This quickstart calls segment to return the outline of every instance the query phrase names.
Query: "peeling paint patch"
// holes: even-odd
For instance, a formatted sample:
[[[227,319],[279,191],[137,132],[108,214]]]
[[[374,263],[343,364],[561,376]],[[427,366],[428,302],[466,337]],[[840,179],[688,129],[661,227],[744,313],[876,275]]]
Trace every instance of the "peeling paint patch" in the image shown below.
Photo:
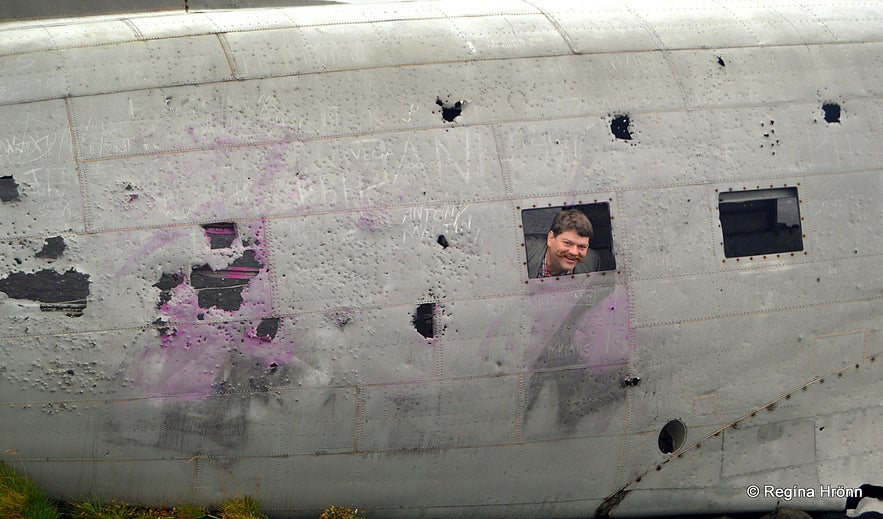
[[[71,269],[61,274],[54,270],[42,270],[35,273],[15,272],[0,281],[0,290],[13,299],[25,299],[42,303],[40,309],[46,312],[62,312],[71,317],[77,317],[81,316],[86,306],[89,293],[89,275]]]
[[[61,257],[66,247],[64,239],[60,236],[47,238],[42,249],[36,255],[37,258],[54,259]]]
[[[11,202],[20,200],[18,185],[11,175],[10,175],[0,177],[0,201],[4,202]]]
[[[628,114],[622,114],[614,117],[611,122],[611,131],[615,138],[623,140],[632,140],[632,136],[629,130],[630,122],[630,118]]]
[[[206,236],[209,240],[211,249],[230,248],[237,235],[236,224],[223,221],[222,223],[213,223],[202,225]]]
[[[160,308],[171,300],[172,293],[172,289],[178,286],[184,282],[184,276],[179,273],[163,273],[161,276],[159,281],[152,286],[160,289],[160,297],[156,308]]]
[[[206,309],[214,307],[230,311],[239,310],[243,302],[242,291],[252,278],[257,276],[263,265],[257,261],[253,250],[246,250],[243,255],[226,268],[216,271],[212,270],[207,264],[194,268],[191,273],[191,284],[198,292],[198,304],[200,308]]]

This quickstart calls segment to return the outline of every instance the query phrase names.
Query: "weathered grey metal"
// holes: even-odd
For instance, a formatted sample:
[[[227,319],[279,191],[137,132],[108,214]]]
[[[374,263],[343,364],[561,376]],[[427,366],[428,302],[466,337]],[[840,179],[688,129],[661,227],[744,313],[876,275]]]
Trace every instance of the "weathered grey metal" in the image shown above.
[[[330,504],[356,506],[376,517],[550,517],[770,510],[778,499],[745,494],[750,485],[816,489],[789,505],[819,510],[843,508],[844,499],[819,496],[823,485],[882,484],[881,266],[883,217],[883,2],[682,2],[670,7],[635,1],[435,2],[141,14],[0,24],[0,459],[20,464],[56,498],[104,496],[138,502],[216,502],[235,495],[254,494],[275,517],[311,517]],[[522,210],[606,203],[615,270],[543,279],[527,276]],[[802,249],[733,258],[724,254],[720,193],[797,189]],[[662,432],[673,419],[687,426],[683,444]]]

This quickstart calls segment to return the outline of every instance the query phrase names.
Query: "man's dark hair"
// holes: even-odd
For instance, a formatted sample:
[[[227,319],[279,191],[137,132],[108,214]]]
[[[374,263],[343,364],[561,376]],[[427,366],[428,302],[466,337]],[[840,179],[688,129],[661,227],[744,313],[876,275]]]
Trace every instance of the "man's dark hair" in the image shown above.
[[[591,223],[587,216],[581,211],[577,209],[563,210],[556,215],[554,219],[550,230],[556,236],[566,231],[574,231],[578,236],[593,238],[593,228]]]

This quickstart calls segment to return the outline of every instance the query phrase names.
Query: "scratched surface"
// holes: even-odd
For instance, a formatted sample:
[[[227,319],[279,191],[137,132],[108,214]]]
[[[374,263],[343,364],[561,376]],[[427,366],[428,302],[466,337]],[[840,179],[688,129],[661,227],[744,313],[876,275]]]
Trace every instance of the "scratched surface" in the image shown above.
[[[456,2],[450,1],[154,14],[0,23],[0,460],[24,466],[54,498],[102,496],[142,503],[197,501],[212,505],[231,495],[254,494],[274,517],[314,517],[329,504],[357,507],[379,517],[583,517],[612,510],[614,516],[762,510],[776,504],[744,495],[749,483],[880,485],[881,312],[883,81],[883,6],[879,0],[849,2],[686,2],[662,7],[639,1]],[[523,210],[605,203],[616,270],[541,280],[526,277]],[[804,250],[791,253],[725,258],[718,203],[721,193],[796,188]],[[686,425],[685,437],[672,456],[660,449],[661,429],[673,419]],[[842,500],[801,500],[805,509],[842,510]]]

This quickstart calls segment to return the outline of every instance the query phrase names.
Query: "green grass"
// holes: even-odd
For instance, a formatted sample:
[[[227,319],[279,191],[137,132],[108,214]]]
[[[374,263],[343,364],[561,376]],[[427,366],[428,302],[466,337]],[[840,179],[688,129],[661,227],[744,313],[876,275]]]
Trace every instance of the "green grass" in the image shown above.
[[[358,509],[353,509],[342,507],[329,506],[320,516],[320,519],[364,519],[363,517],[358,515]]]
[[[123,502],[90,500],[62,504],[63,514],[59,509],[30,479],[17,473],[0,461],[0,519],[269,519],[260,510],[260,504],[256,499],[249,497],[226,500],[214,516],[207,508],[192,504],[185,504],[172,508],[161,508],[134,506]],[[351,509],[332,507],[322,513],[321,519],[362,519]]]
[[[0,461],[0,517],[7,519],[59,519],[60,515],[55,503],[46,497],[29,478],[18,474]]]
[[[221,507],[220,514],[220,519],[267,519],[267,516],[261,513],[259,509],[259,503],[255,498],[245,497],[225,501]]]

